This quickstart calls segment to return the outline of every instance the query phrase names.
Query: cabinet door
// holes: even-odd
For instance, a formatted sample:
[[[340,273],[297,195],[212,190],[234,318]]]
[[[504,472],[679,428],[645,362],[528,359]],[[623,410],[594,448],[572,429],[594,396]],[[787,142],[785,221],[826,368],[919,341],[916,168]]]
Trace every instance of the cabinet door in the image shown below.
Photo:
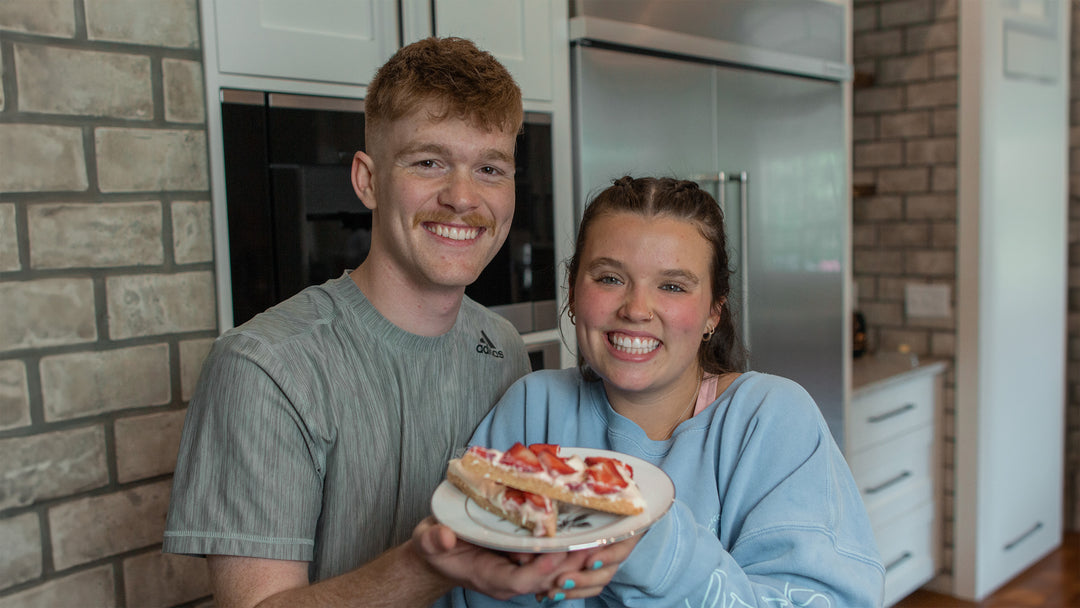
[[[213,3],[217,35],[218,71],[226,73],[361,85],[368,84],[376,69],[397,49],[397,10],[395,0],[307,0],[301,3],[290,0],[218,0]]]
[[[551,0],[436,0],[435,5],[435,31],[438,36],[457,36],[469,39],[485,50],[489,51],[505,65],[520,86],[526,99],[550,100],[552,96],[552,13]]]

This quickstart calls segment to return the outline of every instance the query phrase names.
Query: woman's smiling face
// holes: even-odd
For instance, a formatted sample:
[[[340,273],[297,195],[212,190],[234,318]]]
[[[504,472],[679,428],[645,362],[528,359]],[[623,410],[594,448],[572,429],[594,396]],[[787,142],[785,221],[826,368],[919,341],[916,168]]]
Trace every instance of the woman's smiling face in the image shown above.
[[[631,213],[616,212],[599,215],[588,228],[572,296],[579,350],[591,369],[603,379],[608,393],[668,394],[672,391],[687,393],[689,384],[700,381],[700,369],[697,358],[703,335],[719,321],[719,307],[713,307],[710,279],[711,247],[693,223],[661,215],[648,217]]]

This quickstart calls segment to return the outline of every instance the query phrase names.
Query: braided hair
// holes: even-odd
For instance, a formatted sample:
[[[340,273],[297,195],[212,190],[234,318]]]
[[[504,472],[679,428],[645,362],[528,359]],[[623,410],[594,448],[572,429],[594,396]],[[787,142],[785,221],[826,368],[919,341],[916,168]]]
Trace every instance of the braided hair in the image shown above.
[[[713,334],[702,343],[698,351],[698,361],[706,373],[717,374],[745,371],[747,363],[746,352],[736,331],[735,320],[727,303],[731,290],[731,271],[722,211],[714,198],[692,181],[663,177],[633,178],[625,175],[594,197],[584,211],[578,231],[574,254],[567,264],[567,275],[570,295],[566,310],[573,309],[573,287],[578,276],[580,261],[590,226],[598,216],[616,213],[629,213],[651,218],[661,216],[689,222],[695,226],[711,247],[710,278],[713,305],[723,304],[719,321]],[[579,355],[579,366],[584,377],[591,380],[599,379]]]

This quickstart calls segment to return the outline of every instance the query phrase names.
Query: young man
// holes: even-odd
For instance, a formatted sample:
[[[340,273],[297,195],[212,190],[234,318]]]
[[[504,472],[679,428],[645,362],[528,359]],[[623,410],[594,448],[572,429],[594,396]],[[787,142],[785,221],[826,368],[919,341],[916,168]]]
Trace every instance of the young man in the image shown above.
[[[514,209],[514,145],[523,117],[520,90],[497,60],[462,39],[427,39],[401,49],[374,77],[365,100],[367,152],[356,152],[353,164],[353,188],[373,214],[371,249],[365,261],[349,274],[306,290],[220,337],[207,359],[185,424],[164,541],[164,551],[207,556],[217,606],[429,605],[452,588],[463,585],[500,598],[529,592],[555,595],[568,576],[576,577],[574,595],[599,592],[629,548],[616,546],[596,555],[556,554],[535,557],[501,555],[458,541],[450,531],[428,519],[430,497],[444,475],[446,462],[464,446],[477,423],[510,384],[529,370],[523,343],[510,324],[464,296],[464,291],[498,251],[508,232]],[[502,359],[478,352],[474,345],[484,336],[504,352]],[[609,564],[599,572],[583,569],[585,559]]]

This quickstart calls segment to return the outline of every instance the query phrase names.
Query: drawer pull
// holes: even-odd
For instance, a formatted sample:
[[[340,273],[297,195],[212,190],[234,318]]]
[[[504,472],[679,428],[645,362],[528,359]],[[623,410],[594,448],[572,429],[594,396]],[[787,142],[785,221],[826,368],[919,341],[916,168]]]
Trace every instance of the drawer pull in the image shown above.
[[[1034,524],[1031,528],[1012,541],[1004,545],[1004,550],[1008,552],[1033,535],[1043,527],[1043,523],[1040,521]]]
[[[865,490],[865,494],[875,494],[903,481],[913,474],[909,471],[906,470],[901,473],[880,484]]]
[[[909,402],[898,408],[868,418],[868,422],[873,423],[878,423],[916,408],[916,404]]]
[[[900,565],[914,557],[913,553],[909,551],[905,551],[903,554],[894,560],[884,566],[887,573]]]

